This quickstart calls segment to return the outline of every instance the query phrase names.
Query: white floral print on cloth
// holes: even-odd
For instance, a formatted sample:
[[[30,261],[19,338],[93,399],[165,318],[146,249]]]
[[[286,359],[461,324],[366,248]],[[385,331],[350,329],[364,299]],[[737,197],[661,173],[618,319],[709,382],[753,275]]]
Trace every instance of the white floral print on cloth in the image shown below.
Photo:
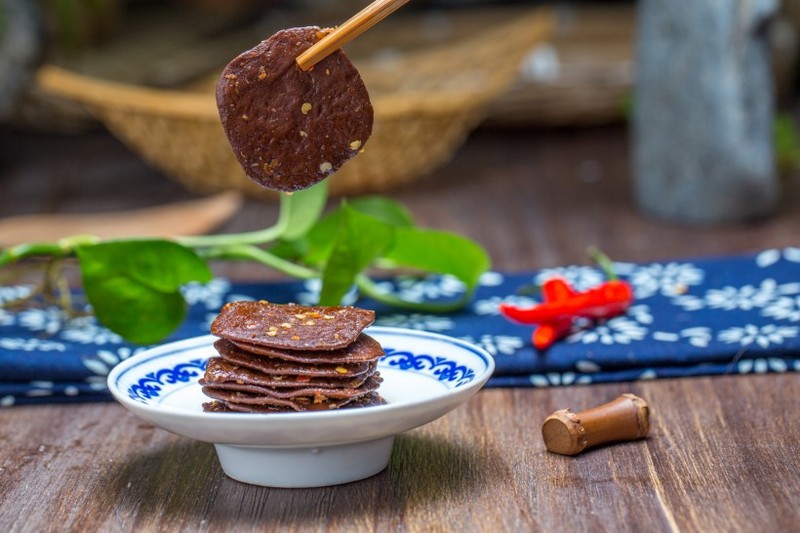
[[[355,289],[347,294],[347,302],[377,310],[377,324],[438,332],[475,343],[494,355],[497,365],[489,387],[544,387],[702,375],[800,372],[800,248],[771,249],[747,256],[647,263],[615,263],[617,273],[632,284],[637,300],[625,315],[598,323],[586,323],[543,353],[530,345],[531,327],[509,323],[496,311],[501,301],[523,306],[536,304],[540,299],[529,289],[558,274],[582,291],[604,281],[603,273],[591,266],[572,265],[524,273],[485,273],[470,307],[456,313],[445,314],[399,311],[359,297]],[[27,403],[109,400],[104,380],[112,367],[145,347],[130,345],[88,316],[71,319],[53,307],[16,312],[0,309],[0,408]],[[207,285],[188,284],[182,292],[190,306],[187,321],[168,341],[208,334],[209,326],[220,307],[229,301],[248,299],[308,303],[316,301],[320,286],[318,281],[240,284],[217,278]],[[433,276],[420,279],[405,277],[378,283],[381,290],[416,301],[444,301],[462,296],[465,286],[450,276]],[[28,295],[32,289],[26,286],[0,286],[0,303]]]

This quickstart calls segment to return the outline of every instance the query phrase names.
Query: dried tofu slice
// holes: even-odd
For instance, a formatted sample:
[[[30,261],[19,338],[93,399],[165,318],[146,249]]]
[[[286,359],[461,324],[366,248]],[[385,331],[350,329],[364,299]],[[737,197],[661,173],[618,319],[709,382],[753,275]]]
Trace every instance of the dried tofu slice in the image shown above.
[[[293,361],[257,354],[243,350],[231,342],[225,339],[219,339],[214,344],[215,349],[224,360],[234,364],[246,367],[272,376],[287,376],[339,377],[338,378],[359,376],[370,373],[375,369],[378,360],[352,363],[345,362],[327,364],[329,359],[322,364]],[[337,353],[337,351],[328,351],[321,354],[328,354]],[[377,358],[383,355],[383,351],[381,347]],[[290,355],[296,353],[302,354],[307,352],[290,352]],[[358,342],[350,346],[355,346]]]
[[[375,316],[374,311],[347,306],[304,306],[293,304],[274,304],[263,301],[241,301],[226,304],[212,324],[211,333],[219,337],[230,340],[240,346],[246,345],[248,350],[250,346],[266,347],[287,350],[306,350],[323,351],[338,350],[353,344],[365,328],[374,322]],[[349,360],[353,362],[366,360],[362,358]]]
[[[333,377],[314,377],[307,374],[301,375],[273,375],[267,374],[228,362],[219,357],[209,359],[201,385],[210,385],[231,383],[256,385],[264,387],[301,389],[310,388],[343,388],[354,389],[359,387],[375,372],[351,377],[340,375]]]
[[[297,410],[288,406],[242,404],[219,399],[203,404],[203,410],[207,412],[213,412],[228,413],[232,412],[266,414],[277,413],[294,412]],[[345,409],[385,405],[386,401],[377,393],[373,392],[332,408],[330,403],[324,409]]]
[[[278,398],[238,391],[233,391],[208,387],[203,387],[202,391],[207,396],[213,399],[221,400],[229,404],[233,404],[253,406],[265,406],[281,408],[287,408],[296,411],[325,411],[333,409],[338,409],[354,399],[353,398],[335,399],[331,399],[315,403],[312,398],[304,397],[289,399]]]
[[[319,27],[303,27],[283,30],[233,59],[224,69],[216,88],[217,104],[223,128],[238,160],[249,178],[266,188],[287,192],[308,188],[336,171],[347,161],[358,153],[371,135],[374,114],[367,90],[357,70],[341,50],[334,52],[308,71],[303,71],[296,63],[295,58],[325,35]]]
[[[324,363],[343,364],[362,362],[375,362],[385,353],[379,343],[367,335],[363,333],[354,342],[345,348],[336,350],[283,350],[245,343],[233,342],[237,347],[245,351],[263,356],[312,365]]]
[[[258,403],[263,400],[280,399],[303,401],[302,398],[310,398],[315,404],[332,399],[352,399],[377,390],[382,380],[378,374],[368,377],[360,386],[353,388],[342,387],[338,388],[308,387],[304,388],[278,388],[263,386],[253,382],[238,383],[234,381],[230,382],[211,382],[201,379],[200,383],[204,390],[215,390],[234,391],[246,393],[254,396],[248,400],[252,403]]]

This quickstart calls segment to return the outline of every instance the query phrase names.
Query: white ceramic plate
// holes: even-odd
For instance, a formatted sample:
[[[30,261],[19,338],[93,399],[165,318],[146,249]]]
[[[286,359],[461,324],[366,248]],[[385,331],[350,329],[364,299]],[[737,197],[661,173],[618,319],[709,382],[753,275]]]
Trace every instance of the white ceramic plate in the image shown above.
[[[320,412],[268,414],[208,413],[202,411],[202,403],[209,401],[198,384],[207,359],[217,354],[213,347],[215,336],[204,336],[164,345],[139,353],[116,366],[108,376],[108,386],[115,398],[138,416],[174,433],[215,444],[223,469],[231,477],[250,483],[286,487],[311,487],[348,482],[375,474],[387,466],[395,435],[433,421],[467,400],[483,386],[494,370],[494,360],[481,348],[459,340],[434,333],[386,327],[371,327],[365,331],[382,344],[386,354],[377,365],[383,380],[379,391],[388,404],[380,406]]]

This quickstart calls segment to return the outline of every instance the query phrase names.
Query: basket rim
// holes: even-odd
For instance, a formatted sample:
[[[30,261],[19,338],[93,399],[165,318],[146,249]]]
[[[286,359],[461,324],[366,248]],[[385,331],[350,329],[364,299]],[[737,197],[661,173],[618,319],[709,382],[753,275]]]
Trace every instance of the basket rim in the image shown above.
[[[53,65],[43,65],[37,72],[36,80],[38,87],[50,95],[87,105],[96,109],[118,111],[133,111],[146,114],[197,119],[219,120],[218,111],[213,93],[199,93],[187,91],[152,88],[110,81],[81,74]],[[464,112],[465,103],[482,96],[480,92],[471,93],[448,91],[429,92],[410,94],[379,94],[371,97],[375,115],[385,119],[406,117],[410,114],[425,115],[447,115]]]
[[[37,71],[35,82],[38,88],[50,96],[62,98],[85,105],[93,112],[132,112],[136,114],[197,120],[219,121],[219,115],[214,92],[195,92],[187,90],[156,88],[103,79],[69,70],[53,64],[45,64]],[[378,92],[370,95],[376,118],[383,120],[407,119],[414,116],[440,117],[463,113],[465,109],[485,104],[492,94],[502,91],[498,81],[491,81],[491,86],[466,92],[463,87],[456,89],[425,90],[418,92],[386,93]],[[539,7],[532,10],[529,16],[519,18],[512,23],[515,28],[522,28],[530,44],[544,41],[553,29],[554,15],[551,9]],[[491,34],[507,30],[504,28],[494,28]]]
[[[216,121],[219,115],[213,94],[195,93],[184,91],[152,88],[105,80],[78,73],[53,65],[45,65],[40,67],[36,75],[36,82],[39,87],[50,95],[101,108],[110,108],[116,110],[133,110],[165,115],[182,116],[195,118],[202,117],[213,117]]]

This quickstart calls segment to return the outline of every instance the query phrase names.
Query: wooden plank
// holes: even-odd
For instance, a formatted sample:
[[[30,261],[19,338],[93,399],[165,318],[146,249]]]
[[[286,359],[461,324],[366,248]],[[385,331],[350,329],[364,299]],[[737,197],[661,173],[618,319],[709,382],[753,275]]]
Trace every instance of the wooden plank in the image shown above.
[[[224,477],[211,445],[191,441],[145,424],[114,403],[0,409],[0,523],[5,531],[75,530],[304,531],[462,531],[591,530],[652,531],[791,531],[800,520],[800,435],[795,418],[800,409],[800,374],[773,374],[558,388],[488,390],[440,420],[399,437],[389,469],[365,481],[324,489],[280,490],[245,485]],[[391,194],[408,206],[421,224],[465,233],[486,244],[499,270],[515,270],[587,262],[585,246],[596,244],[617,260],[636,261],[736,253],[768,247],[796,246],[800,207],[789,200],[781,213],[757,225],[689,230],[648,220],[630,206],[627,134],[621,127],[576,130],[485,131],[474,136],[451,164],[431,176]],[[0,213],[83,212],[152,206],[192,197],[103,133],[73,138],[40,136],[0,130]],[[647,440],[600,448],[573,458],[546,453],[539,432],[544,417],[561,408],[585,409],[629,391],[645,398],[653,408],[651,435]],[[256,229],[276,217],[276,203],[250,201],[226,224],[225,231]],[[275,273],[247,264],[219,265],[216,271],[240,279],[275,279]],[[785,179],[790,190],[797,191],[797,174]]]
[[[570,388],[483,391],[469,403],[432,424],[399,436],[389,469],[367,480],[333,488],[290,490],[249,486],[224,477],[211,445],[179,437],[140,421],[115,404],[15,408],[3,411],[0,490],[0,521],[10,531],[47,530],[57,523],[70,530],[222,530],[234,523],[243,531],[274,527],[288,531],[327,530],[370,531],[396,529],[415,531],[568,529],[587,530],[618,528],[634,531],[705,531],[792,530],[800,516],[800,460],[797,453],[800,437],[791,424],[800,404],[797,394],[788,399],[786,392],[800,390],[800,375],[705,378]],[[653,410],[653,430],[646,440],[604,447],[571,458],[546,452],[540,434],[541,421],[553,410],[568,406],[580,409],[611,399],[623,391],[632,391],[648,400]],[[785,430],[780,439],[775,428]]]

